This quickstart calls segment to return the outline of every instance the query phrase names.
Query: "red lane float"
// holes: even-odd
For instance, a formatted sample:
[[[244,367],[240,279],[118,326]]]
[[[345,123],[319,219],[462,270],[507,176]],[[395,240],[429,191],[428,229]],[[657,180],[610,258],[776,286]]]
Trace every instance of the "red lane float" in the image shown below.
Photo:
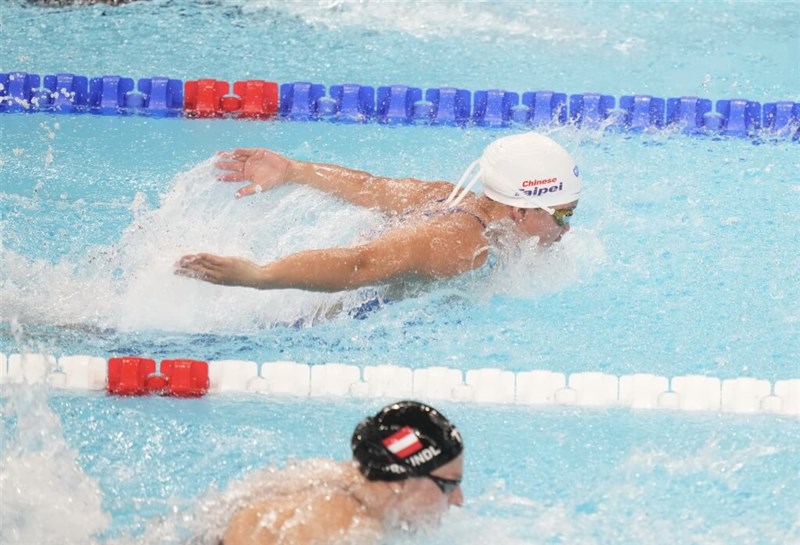
[[[164,375],[160,373],[153,373],[147,377],[145,385],[148,394],[166,395],[167,390],[168,378]]]
[[[204,361],[185,359],[163,360],[160,365],[160,372],[156,372],[156,365],[153,359],[137,357],[116,357],[108,360],[108,375],[107,390],[109,394],[127,396],[140,396],[150,394],[164,395],[175,397],[201,397],[207,393],[209,386],[208,363]]]
[[[186,80],[184,87],[184,108],[188,116],[201,117],[217,117],[227,113],[238,117],[259,118],[265,118],[274,116],[278,113],[279,96],[277,83],[260,80],[235,81],[233,85],[233,94],[229,94],[231,89],[229,82],[212,79]]]
[[[242,102],[240,98],[232,95],[228,95],[221,98],[221,104],[220,102],[221,111],[225,113],[230,113],[238,111],[241,107]]]
[[[208,363],[204,361],[185,359],[176,359],[174,360],[163,360],[161,363],[161,371],[167,378],[167,383],[165,395],[177,397],[199,397],[207,393],[209,385],[208,368]]]
[[[145,395],[148,391],[146,385],[147,377],[155,372],[155,361],[147,358],[133,357],[118,357],[109,359],[108,364],[108,376],[107,389],[110,394],[130,396],[136,396]]]
[[[248,80],[234,82],[233,88],[234,94],[238,95],[242,99],[240,114],[243,117],[247,117],[262,118],[276,115],[278,110],[278,88],[277,83],[258,80]]]
[[[197,80],[186,81],[184,87],[184,109],[188,115],[198,117],[213,117],[219,115],[222,110],[222,98],[229,93],[229,83],[225,81],[221,81],[213,79],[201,79]]]

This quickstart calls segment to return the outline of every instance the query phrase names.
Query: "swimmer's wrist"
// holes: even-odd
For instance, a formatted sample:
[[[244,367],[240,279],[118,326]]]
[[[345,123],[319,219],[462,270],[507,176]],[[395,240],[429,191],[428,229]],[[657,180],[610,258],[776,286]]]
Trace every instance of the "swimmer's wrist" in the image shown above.
[[[284,182],[304,183],[303,182],[305,178],[304,173],[306,167],[309,163],[295,159],[287,158],[287,165],[284,174]]]
[[[272,274],[270,274],[269,268],[269,264],[265,265],[258,266],[258,272],[256,276],[255,280],[252,286],[257,289],[263,290],[270,289],[274,287],[274,279]]]

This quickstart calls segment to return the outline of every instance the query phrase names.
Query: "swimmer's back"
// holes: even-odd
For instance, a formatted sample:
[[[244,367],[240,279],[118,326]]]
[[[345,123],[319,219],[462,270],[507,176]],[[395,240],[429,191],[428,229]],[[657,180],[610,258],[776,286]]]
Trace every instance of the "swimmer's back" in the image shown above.
[[[423,206],[406,210],[402,216],[406,218],[422,218],[426,220],[443,220],[448,223],[453,222],[459,225],[459,230],[464,233],[471,231],[481,235],[487,228],[487,220],[484,213],[477,204],[477,200],[474,194],[470,194],[459,206],[454,207],[447,204],[447,197],[440,197],[429,201]]]
[[[380,526],[375,520],[367,516],[361,503],[344,490],[323,493],[305,492],[283,497],[270,499],[245,508],[234,515],[226,531],[221,545],[323,545],[364,544],[376,543],[380,536]]]

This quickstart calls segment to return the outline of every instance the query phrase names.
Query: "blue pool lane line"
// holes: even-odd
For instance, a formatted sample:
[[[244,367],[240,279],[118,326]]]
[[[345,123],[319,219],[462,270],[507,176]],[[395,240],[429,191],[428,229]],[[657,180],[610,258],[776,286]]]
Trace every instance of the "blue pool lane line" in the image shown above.
[[[673,126],[688,134],[717,134],[747,137],[761,132],[800,140],[800,103],[784,101],[761,103],[743,98],[716,100],[694,97],[661,98],[645,95],[610,96],[597,93],[568,94],[551,91],[534,91],[519,93],[497,89],[471,91],[449,87],[426,89],[404,85],[376,87],[352,84],[326,86],[307,82],[277,83],[257,80],[237,81],[232,85],[222,80],[206,79],[183,81],[165,77],[135,79],[118,76],[89,77],[66,73],[41,76],[23,72],[0,73],[0,112],[31,112],[90,113],[104,115],[140,114],[157,116],[274,118],[293,120],[327,120],[358,123],[464,125],[495,127],[517,126],[534,127],[571,124],[586,129],[614,127],[632,131],[656,130]]]

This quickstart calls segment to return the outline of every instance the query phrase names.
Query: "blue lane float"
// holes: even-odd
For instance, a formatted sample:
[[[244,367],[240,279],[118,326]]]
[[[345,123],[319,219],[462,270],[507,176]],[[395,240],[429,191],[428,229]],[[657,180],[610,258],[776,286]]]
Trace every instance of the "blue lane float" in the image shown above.
[[[414,104],[422,100],[422,90],[418,88],[401,85],[394,85],[392,86],[385,86],[377,88],[377,118],[379,122],[388,123],[406,123],[411,122],[414,118]]]
[[[456,124],[466,124],[470,118],[470,112],[471,95],[470,91],[451,87],[444,87],[436,89],[428,89],[425,95],[426,101],[431,104],[429,120],[435,124],[443,124],[447,125]]]
[[[760,128],[761,108],[760,103],[751,101],[744,99],[736,99],[732,100],[721,100],[716,103],[716,110],[720,115],[722,119],[721,128],[722,133],[735,136],[745,136],[754,132]]]
[[[51,99],[48,105],[50,110],[65,113],[71,113],[79,111],[87,107],[89,95],[88,86],[89,79],[84,76],[63,73],[65,74],[47,75],[44,79],[44,87],[51,92],[50,97]]]
[[[4,98],[0,103],[0,110],[9,112],[24,111],[37,103],[32,104],[31,99],[34,98],[36,89],[40,86],[40,79],[39,75],[16,72],[17,73],[0,74],[0,84],[4,88],[0,97]]]
[[[539,126],[555,124],[566,124],[568,111],[567,108],[567,95],[563,93],[558,93],[550,91],[538,91],[536,92],[527,92],[522,94],[522,104],[529,108],[529,115],[527,121],[534,126]]]
[[[503,89],[469,90],[447,87],[425,89],[406,85],[370,86],[350,83],[329,86],[310,82],[275,83],[256,80],[235,83],[231,95],[229,82],[207,79],[183,81],[166,77],[141,78],[135,84],[132,78],[115,75],[89,77],[67,73],[40,75],[18,71],[0,73],[0,112],[19,113],[42,111],[65,113],[87,112],[100,115],[138,114],[159,116],[284,118],[294,120],[326,120],[361,123],[374,121],[387,124],[473,125],[491,127],[537,127],[569,124],[591,130],[611,128],[634,131],[652,131],[668,128],[690,134],[718,134],[734,136],[765,134],[800,139],[800,104],[790,101],[761,103],[743,98],[716,100],[686,96],[665,99],[648,95],[626,95],[618,98],[600,93],[567,94],[549,90],[539,90],[520,93]]]
[[[373,87],[350,84],[336,85],[330,87],[330,96],[319,99],[328,105],[322,109],[322,114],[335,117],[340,120],[358,122],[365,121],[373,116],[375,109],[375,92]]]
[[[140,107],[144,103],[136,99],[138,95],[133,94],[134,86],[134,82],[132,78],[126,78],[118,76],[103,76],[103,77],[90,79],[89,84],[89,107],[97,113],[104,114],[115,114],[120,112],[127,107],[129,107],[128,99],[130,99],[130,103]]]
[[[707,116],[712,108],[711,100],[694,97],[683,97],[679,98],[671,98],[666,101],[666,124],[684,126],[684,132],[697,132],[707,127],[711,128],[706,123]]]
[[[570,119],[578,126],[591,129],[599,129],[605,120],[609,118],[613,112],[615,100],[613,96],[594,93],[587,93],[578,95],[571,95],[569,99],[569,107]]]
[[[493,89],[489,90],[480,90],[475,92],[473,96],[474,98],[472,121],[478,125],[494,127],[508,125],[513,119],[513,110],[519,103],[519,94],[498,89]]]
[[[639,95],[627,96],[620,97],[619,106],[623,125],[635,131],[655,129],[659,129],[664,126],[665,114],[665,103],[664,99],[647,95]]]
[[[780,134],[791,134],[794,132],[796,138],[798,129],[797,125],[800,121],[800,103],[796,103],[787,101],[772,103],[767,103],[763,105],[763,126],[773,132]]]
[[[307,82],[297,82],[284,84],[280,86],[280,112],[282,116],[293,119],[307,119],[318,117],[319,113],[318,104],[319,100],[325,96],[325,89],[324,85]]]
[[[153,78],[143,78],[138,80],[137,87],[143,98],[143,103],[142,108],[151,114],[158,115],[177,115],[183,109],[183,81],[164,77],[155,77]]]

